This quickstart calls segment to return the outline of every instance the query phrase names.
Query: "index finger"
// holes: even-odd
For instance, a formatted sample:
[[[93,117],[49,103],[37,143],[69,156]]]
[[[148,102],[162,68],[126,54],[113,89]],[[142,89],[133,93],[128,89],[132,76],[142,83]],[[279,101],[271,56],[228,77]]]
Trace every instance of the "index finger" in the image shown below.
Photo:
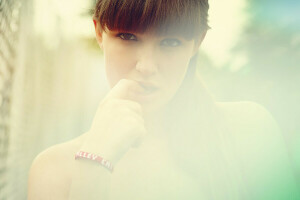
[[[106,97],[107,98],[115,98],[131,100],[135,100],[133,97],[132,93],[135,92],[143,91],[143,87],[137,82],[133,80],[125,79],[121,79],[110,91]]]

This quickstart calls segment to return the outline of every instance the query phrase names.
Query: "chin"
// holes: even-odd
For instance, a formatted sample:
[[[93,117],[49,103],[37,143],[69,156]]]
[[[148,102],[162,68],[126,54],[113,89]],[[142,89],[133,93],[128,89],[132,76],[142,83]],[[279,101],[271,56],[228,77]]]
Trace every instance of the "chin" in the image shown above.
[[[161,102],[150,102],[152,103],[148,102],[150,103],[141,103],[141,104],[143,108],[143,112],[145,116],[153,116],[158,115],[162,113],[166,106],[166,105]]]
[[[142,103],[141,106],[142,104],[144,114],[146,115],[150,115],[155,113],[160,111],[158,110],[161,110],[161,106],[159,106],[153,103],[147,103],[149,104]]]

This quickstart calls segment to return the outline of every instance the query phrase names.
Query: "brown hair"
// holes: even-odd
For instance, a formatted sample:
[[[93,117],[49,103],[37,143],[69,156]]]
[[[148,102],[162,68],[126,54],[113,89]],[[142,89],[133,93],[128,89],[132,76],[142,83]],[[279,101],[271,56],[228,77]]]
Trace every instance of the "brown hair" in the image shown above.
[[[159,35],[169,33],[175,33],[179,34],[187,39],[194,39],[209,28],[208,23],[208,8],[209,10],[208,0],[99,0],[96,5],[94,13],[94,19],[98,21],[102,29],[108,28],[110,30],[119,30],[131,32],[137,32],[142,33],[149,30],[155,30],[155,33]]]
[[[229,173],[229,169],[233,168],[232,159],[235,155],[231,152],[227,152],[226,147],[232,146],[226,124],[213,99],[202,83],[196,75],[197,61],[198,57],[197,54],[191,58],[186,76],[181,86],[174,97],[169,103],[167,107],[167,114],[164,120],[165,129],[170,136],[168,143],[177,165],[203,182],[204,191],[211,195],[215,195],[213,189],[220,189],[218,185],[224,183],[224,188],[231,184],[233,188],[243,187],[238,170],[233,170]],[[94,13],[94,19],[100,23],[101,29],[105,31],[106,29],[142,33],[149,30],[154,30],[157,34],[176,33],[187,39],[197,39],[203,32],[210,28],[207,23],[208,11],[209,7],[208,0],[98,0]],[[207,163],[193,162],[198,158],[196,154],[199,145],[203,145],[203,153],[209,152]],[[222,169],[213,174],[209,170],[213,167],[215,168],[222,165]],[[224,173],[227,169],[228,174]],[[210,180],[210,184],[206,183]]]

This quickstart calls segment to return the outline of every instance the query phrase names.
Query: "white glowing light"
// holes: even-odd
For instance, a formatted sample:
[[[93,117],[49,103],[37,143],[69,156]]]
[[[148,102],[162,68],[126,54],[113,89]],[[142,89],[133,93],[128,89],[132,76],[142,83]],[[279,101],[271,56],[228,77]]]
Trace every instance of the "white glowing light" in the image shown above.
[[[203,43],[202,48],[211,58],[214,65],[218,67],[222,66],[228,62],[235,56],[231,52],[232,47],[238,42],[241,33],[247,20],[247,16],[244,10],[246,6],[246,0],[229,0],[227,1],[210,1],[209,23],[212,28],[208,33]],[[246,61],[244,59],[243,62],[237,61],[243,63]]]

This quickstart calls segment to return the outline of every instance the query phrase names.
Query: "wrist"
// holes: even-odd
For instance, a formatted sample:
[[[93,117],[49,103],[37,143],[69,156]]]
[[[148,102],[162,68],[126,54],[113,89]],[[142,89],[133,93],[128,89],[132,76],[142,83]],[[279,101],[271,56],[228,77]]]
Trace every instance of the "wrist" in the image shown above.
[[[79,151],[88,152],[93,154],[98,155],[111,162],[113,166],[117,166],[116,165],[121,158],[122,157],[120,153],[118,152],[117,148],[114,148],[108,145],[97,144],[89,143],[84,143],[79,150]]]
[[[109,160],[105,159],[101,156],[91,153],[82,151],[78,151],[75,155],[75,160],[82,159],[88,160],[96,162],[107,169],[112,173],[113,172],[113,168],[114,168],[112,164]]]

